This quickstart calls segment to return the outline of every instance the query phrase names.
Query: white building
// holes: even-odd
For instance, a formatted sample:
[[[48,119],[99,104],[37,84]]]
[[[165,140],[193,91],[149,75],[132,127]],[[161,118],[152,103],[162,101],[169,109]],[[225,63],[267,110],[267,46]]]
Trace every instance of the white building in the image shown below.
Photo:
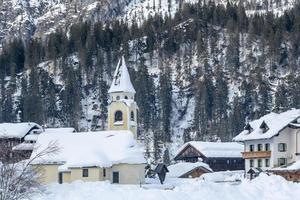
[[[251,168],[259,168],[263,170],[268,170],[273,168],[290,164],[295,162],[300,154],[300,110],[293,109],[279,114],[275,113],[271,113],[264,116],[247,124],[242,132],[233,139],[235,141],[244,143],[244,148],[243,157],[245,160],[245,168],[247,173]]]

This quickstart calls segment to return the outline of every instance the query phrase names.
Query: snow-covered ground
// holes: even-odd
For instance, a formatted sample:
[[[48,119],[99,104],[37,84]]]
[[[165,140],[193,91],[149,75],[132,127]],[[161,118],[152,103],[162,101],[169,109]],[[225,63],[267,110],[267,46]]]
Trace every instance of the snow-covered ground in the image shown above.
[[[167,179],[163,186],[159,185],[158,180],[154,183],[144,185],[141,187],[138,185],[113,185],[106,182],[76,182],[69,184],[65,184],[61,185],[57,184],[53,184],[46,187],[42,193],[33,197],[33,200],[96,200],[100,199],[107,200],[183,200],[200,200],[198,199],[212,200],[294,200],[299,199],[300,193],[300,184],[289,182],[279,176],[270,176],[263,174],[251,181],[249,180],[244,180],[240,183],[216,183],[208,180],[196,179]]]

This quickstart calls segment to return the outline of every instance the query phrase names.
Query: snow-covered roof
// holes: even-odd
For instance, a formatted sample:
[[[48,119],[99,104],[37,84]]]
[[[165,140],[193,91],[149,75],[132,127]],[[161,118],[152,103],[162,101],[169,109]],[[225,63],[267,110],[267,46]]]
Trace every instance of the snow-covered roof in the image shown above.
[[[206,157],[238,157],[236,158],[242,157],[241,151],[242,153],[244,149],[244,145],[234,142],[209,142],[195,141],[191,141],[186,143],[178,150],[178,151],[176,155],[180,154],[182,150],[186,148],[189,145],[193,147]]]
[[[136,164],[147,163],[143,155],[143,150],[134,139],[132,132],[128,131],[100,131],[98,132],[63,133],[48,133],[46,132],[40,135],[36,143],[37,149],[33,150],[32,157],[33,157],[39,152],[45,149],[51,143],[55,142],[60,150],[55,154],[47,155],[40,159],[35,161],[35,164],[47,164],[58,163],[65,164],[64,168],[81,167],[89,167],[93,166],[102,167],[109,167],[115,164],[127,163],[130,164]]]
[[[47,133],[72,133],[76,132],[74,128],[68,127],[66,128],[48,128],[44,130],[42,134]],[[26,135],[24,139],[26,141],[36,141],[38,138],[40,134],[36,134],[31,133],[27,135]]]
[[[25,142],[22,143],[17,145],[13,147],[13,151],[30,151],[34,149],[34,143],[23,143]]]
[[[34,128],[40,129],[40,131],[42,131],[42,127],[39,125],[35,123],[31,122],[25,122],[23,123],[1,123],[0,126],[0,137],[3,138],[22,138],[26,135]]]
[[[277,167],[270,170],[271,171],[294,171],[298,170],[296,171],[300,170],[300,160],[297,161],[289,165],[281,167]]]
[[[39,134],[29,134],[25,136],[24,140],[27,141],[36,141],[38,138]]]
[[[130,77],[125,61],[124,57],[122,57],[122,60],[120,60],[115,71],[112,83],[108,93],[123,92],[133,93],[135,94],[136,92],[134,88],[130,79]]]
[[[252,140],[263,139],[267,139],[271,138],[277,134],[293,121],[300,117],[300,110],[298,109],[293,109],[279,114],[272,112],[258,119],[251,122],[246,126],[248,126],[250,130],[244,130],[232,140],[236,141],[243,141]],[[264,130],[260,127],[263,123],[267,125],[267,130],[263,131]]]
[[[193,163],[189,162],[181,162],[168,166],[169,173],[167,173],[168,178],[169,177],[176,178],[180,177],[189,172],[195,169],[195,168],[202,167],[206,169],[208,171],[212,172],[212,170],[209,166],[208,164],[201,162],[197,162]]]
[[[77,131],[73,128],[71,127],[67,127],[65,128],[47,128],[45,129],[45,133],[73,133]]]

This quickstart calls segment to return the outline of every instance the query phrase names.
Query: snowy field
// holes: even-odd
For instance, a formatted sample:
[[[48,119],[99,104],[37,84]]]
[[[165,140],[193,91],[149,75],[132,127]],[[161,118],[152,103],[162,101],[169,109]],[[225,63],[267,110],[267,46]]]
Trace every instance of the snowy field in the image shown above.
[[[85,183],[81,182],[76,182],[69,184],[65,184],[61,185],[57,184],[53,184],[46,187],[42,193],[33,197],[33,200],[106,200],[200,200],[198,199],[207,200],[296,200],[300,198],[300,183],[295,183],[289,182],[279,176],[270,176],[263,174],[251,181],[247,180],[243,180],[239,183],[225,182],[227,183],[217,183],[210,179],[205,180],[201,179],[167,179],[163,186],[159,185],[157,180],[142,186],[143,187],[132,185],[113,185],[107,182],[89,182]]]

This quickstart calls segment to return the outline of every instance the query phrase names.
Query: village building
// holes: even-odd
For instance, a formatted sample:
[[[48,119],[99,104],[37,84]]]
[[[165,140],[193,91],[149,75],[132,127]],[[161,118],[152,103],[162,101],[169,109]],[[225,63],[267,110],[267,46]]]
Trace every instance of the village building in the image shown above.
[[[180,163],[173,164],[169,166],[168,167],[169,172],[167,175],[167,177],[172,178],[195,178],[199,177],[203,174],[212,172],[212,170],[208,165],[208,164],[201,162],[178,162]]]
[[[88,181],[102,181],[107,180],[112,183],[129,184],[141,184],[145,182],[145,171],[146,161],[143,153],[143,149],[137,142],[137,112],[138,108],[134,98],[135,90],[131,82],[127,67],[123,57],[118,63],[111,86],[109,90],[110,100],[108,107],[108,131],[69,133],[44,133],[38,138],[37,143],[38,149],[32,154],[32,158],[45,148],[50,143],[54,141],[58,143],[59,152],[54,155],[49,155],[35,161],[34,165],[40,169],[43,175],[40,181],[45,184],[54,182],[67,183],[77,180]]]
[[[247,173],[252,168],[257,168],[262,171],[270,170],[274,168],[285,167],[293,164],[298,160],[300,153],[300,110],[293,109],[279,114],[275,113],[270,113],[262,117],[247,124],[242,132],[233,139],[235,141],[244,143],[244,148],[243,157],[245,160],[245,169]]]
[[[102,181],[107,180],[112,183],[129,184],[137,184],[144,183],[145,160],[141,146],[137,143],[131,131],[100,131],[98,132],[62,133],[44,133],[39,136],[37,143],[39,148],[33,152],[32,157],[33,158],[40,152],[48,146],[51,141],[56,142],[59,148],[59,151],[53,155],[50,154],[34,161],[34,165],[39,167],[42,173],[42,176],[40,182],[46,184],[55,182],[62,183],[69,183],[76,180],[89,181]]]
[[[33,149],[33,146],[36,141],[38,135],[43,132],[43,128],[39,125],[35,123],[31,122],[25,122],[21,123],[1,123],[0,126],[0,160],[9,162],[16,161],[29,158]],[[23,144],[23,148],[18,148],[22,144]]]
[[[210,168],[214,171],[240,170],[244,170],[244,161],[242,157],[243,145],[239,144],[235,142],[209,142],[195,141],[191,141],[186,143],[181,147],[177,153],[174,158],[175,161],[190,162],[195,163],[201,161],[209,165]]]

